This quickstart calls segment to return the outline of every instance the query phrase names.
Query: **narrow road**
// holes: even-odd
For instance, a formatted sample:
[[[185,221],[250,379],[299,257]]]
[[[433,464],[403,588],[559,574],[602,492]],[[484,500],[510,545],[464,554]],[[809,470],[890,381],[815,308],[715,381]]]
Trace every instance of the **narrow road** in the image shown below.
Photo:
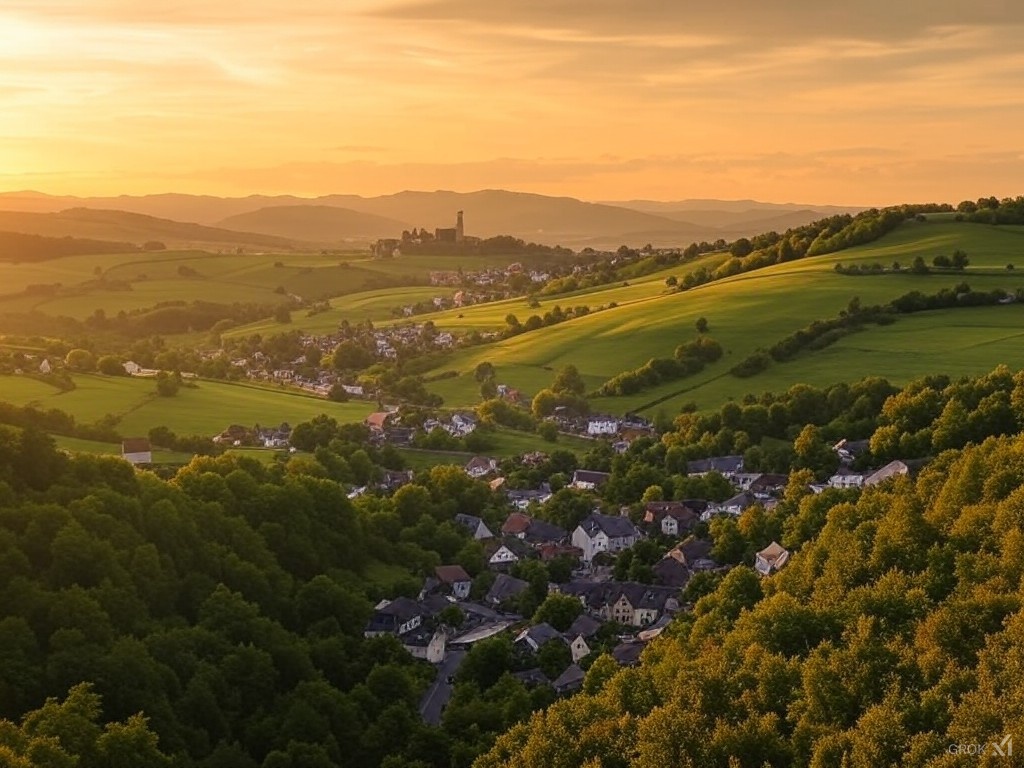
[[[452,685],[448,682],[448,678],[455,675],[466,654],[465,650],[457,649],[449,651],[444,661],[439,665],[436,678],[424,695],[420,703],[420,714],[424,722],[430,725],[440,725],[442,713],[452,694]]]

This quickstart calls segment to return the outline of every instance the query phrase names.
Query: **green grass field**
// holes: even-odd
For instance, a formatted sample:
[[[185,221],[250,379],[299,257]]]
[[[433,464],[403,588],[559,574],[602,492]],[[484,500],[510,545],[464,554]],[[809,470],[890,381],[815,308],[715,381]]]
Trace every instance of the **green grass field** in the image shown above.
[[[477,401],[478,386],[470,373],[480,361],[496,365],[498,381],[532,393],[549,384],[560,366],[576,364],[591,389],[622,370],[637,367],[652,357],[670,357],[677,344],[694,338],[696,318],[703,316],[710,322],[710,335],[722,343],[727,355],[698,375],[626,397],[595,400],[594,409],[624,413],[683,389],[689,390],[651,410],[672,412],[691,399],[704,409],[751,391],[786,388],[797,381],[819,384],[856,379],[871,373],[901,381],[925,373],[953,370],[976,374],[1000,362],[1019,360],[1010,342],[1002,341],[1022,319],[1019,306],[931,312],[849,337],[835,347],[774,366],[761,375],[741,380],[727,374],[728,369],[757,349],[771,344],[815,319],[833,317],[856,295],[864,305],[887,302],[913,289],[929,294],[964,281],[979,290],[1024,288],[1024,276],[1004,268],[1010,262],[1024,269],[1024,228],[937,222],[909,223],[878,242],[833,254],[779,265],[671,295],[658,291],[599,313],[455,354],[445,367],[462,375],[429,385],[452,406]],[[898,260],[906,267],[919,254],[929,262],[934,255],[951,253],[954,248],[964,248],[972,262],[963,274],[849,276],[835,273],[835,263],[879,262],[887,266]],[[971,348],[955,361],[940,349],[930,356],[924,352],[935,339],[951,338],[953,350],[961,332]],[[875,355],[860,348],[877,340],[881,346]],[[597,304],[595,292],[577,302]],[[445,313],[439,313],[435,322],[443,329]]]
[[[150,307],[161,301],[248,302],[274,304],[284,300],[276,289],[305,298],[339,297],[364,291],[377,292],[379,303],[368,297],[368,308],[342,305],[334,316],[340,319],[348,309],[372,312],[367,316],[374,320],[390,317],[390,310],[397,302],[384,303],[387,283],[396,282],[425,289],[415,301],[441,294],[451,295],[452,289],[431,289],[425,285],[431,271],[471,270],[506,264],[516,259],[509,256],[433,256],[374,260],[365,252],[319,253],[219,253],[200,251],[162,251],[158,252],[70,257],[29,264],[0,263],[0,313],[37,311],[47,314],[83,318],[102,308],[108,315]],[[63,291],[57,296],[22,294],[29,285],[61,283]],[[198,274],[184,277],[178,271],[183,266]]]
[[[56,408],[72,414],[80,423],[92,423],[109,413],[119,417],[118,430],[124,436],[145,435],[152,427],[165,426],[180,435],[216,435],[231,423],[274,425],[284,422],[295,424],[325,412],[342,422],[360,422],[375,408],[375,404],[364,402],[335,403],[287,390],[200,380],[196,388],[184,387],[172,399],[156,396],[153,380],[91,375],[75,376],[76,389],[64,393],[38,381],[8,376],[0,377],[0,399],[20,405],[31,404],[43,409]]]

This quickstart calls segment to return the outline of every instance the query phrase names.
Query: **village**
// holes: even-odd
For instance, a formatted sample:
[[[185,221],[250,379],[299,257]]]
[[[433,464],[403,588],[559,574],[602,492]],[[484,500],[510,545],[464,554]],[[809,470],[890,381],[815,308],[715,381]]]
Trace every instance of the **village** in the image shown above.
[[[611,473],[577,468],[566,487],[590,495],[594,508],[570,531],[544,519],[546,506],[555,495],[547,482],[534,489],[507,488],[500,461],[478,455],[465,464],[463,471],[504,496],[510,511],[500,525],[490,525],[479,516],[459,514],[454,521],[484,546],[487,571],[473,578],[460,564],[443,564],[426,577],[418,596],[381,600],[365,630],[366,636],[389,634],[397,637],[411,654],[437,665],[440,673],[422,702],[421,713],[427,722],[438,723],[461,658],[477,643],[506,633],[511,639],[521,668],[514,675],[526,685],[548,685],[559,695],[570,694],[581,687],[589,663],[603,651],[624,667],[637,664],[643,648],[669,625],[675,615],[692,607],[689,585],[699,574],[720,575],[734,567],[716,562],[707,525],[718,516],[737,518],[755,504],[766,510],[778,504],[789,483],[788,475],[745,471],[742,456],[723,456],[687,462],[686,475],[692,478],[712,476],[731,485],[735,495],[718,502],[699,499],[642,502],[613,508],[600,497]],[[919,464],[897,460],[871,471],[851,468],[865,442],[843,440],[832,446],[840,466],[826,482],[807,484],[807,492],[872,486],[915,471]],[[753,570],[765,577],[785,567],[791,553],[775,540],[754,555]],[[544,583],[541,608],[529,563],[545,563],[548,574],[559,572],[562,578]],[[549,600],[568,613],[557,628],[547,621],[537,621]],[[543,454],[526,454],[514,463],[535,467],[548,458]],[[412,480],[410,472],[407,478],[388,477],[387,491]]]

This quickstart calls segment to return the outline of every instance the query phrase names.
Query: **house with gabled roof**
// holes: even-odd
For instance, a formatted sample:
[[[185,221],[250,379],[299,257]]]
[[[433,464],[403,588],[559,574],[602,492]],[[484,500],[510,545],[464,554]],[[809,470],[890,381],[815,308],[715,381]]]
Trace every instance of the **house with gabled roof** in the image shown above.
[[[435,571],[435,576],[441,584],[445,586],[453,597],[458,600],[468,598],[472,584],[472,579],[460,564],[436,566]]]
[[[643,535],[627,516],[612,516],[593,512],[582,521],[572,533],[572,544],[583,552],[583,560],[588,563],[600,552],[616,553],[632,547]]]
[[[122,458],[134,465],[147,464],[152,464],[152,448],[149,438],[138,437],[140,438],[125,438],[122,442]]]
[[[863,481],[863,486],[873,486],[895,477],[902,476],[906,476],[910,474],[910,466],[906,463],[900,460],[894,460],[867,475]]]
[[[576,663],[573,663],[557,678],[552,682],[552,686],[557,694],[569,694],[577,691],[581,689],[585,680],[586,674]]]
[[[516,597],[530,587],[528,582],[505,573],[498,573],[484,600],[491,605],[498,606]]]
[[[658,502],[648,502],[645,506],[644,522],[655,525],[666,535],[676,536],[689,531],[699,520],[698,514],[682,502],[676,501],[662,501]]]
[[[584,612],[575,619],[573,623],[563,635],[570,647],[573,663],[577,663],[583,658],[589,655],[593,650],[588,642],[595,636],[602,626],[602,622]]]
[[[730,455],[690,461],[687,464],[687,476],[700,476],[712,472],[716,472],[729,479],[743,470],[743,455]]]
[[[494,535],[480,517],[462,513],[457,513],[454,518],[454,522],[470,531],[475,540],[479,540],[493,538]]]
[[[570,485],[572,487],[581,490],[594,490],[598,489],[605,484],[610,477],[610,473],[588,470],[577,469],[574,473]]]
[[[769,545],[756,554],[754,567],[761,575],[766,576],[781,569],[788,561],[790,552],[773,540]]]
[[[867,473],[854,470],[844,466],[840,466],[836,471],[828,480],[829,487],[840,489],[858,488],[862,486]]]
[[[475,456],[464,467],[465,472],[471,477],[477,479],[483,478],[497,469],[498,463],[495,459],[479,456]]]
[[[398,597],[390,601],[382,601],[376,608],[364,632],[365,638],[384,634],[403,635],[419,627],[422,623],[425,612],[418,602],[406,597]]]
[[[535,652],[539,651],[541,647],[551,641],[566,642],[565,638],[553,627],[547,623],[541,623],[524,629],[515,639],[514,643]]]
[[[741,515],[747,508],[752,506],[758,502],[752,493],[744,491],[724,501],[714,504],[707,509],[702,516],[702,520],[708,520],[716,514],[722,514]]]

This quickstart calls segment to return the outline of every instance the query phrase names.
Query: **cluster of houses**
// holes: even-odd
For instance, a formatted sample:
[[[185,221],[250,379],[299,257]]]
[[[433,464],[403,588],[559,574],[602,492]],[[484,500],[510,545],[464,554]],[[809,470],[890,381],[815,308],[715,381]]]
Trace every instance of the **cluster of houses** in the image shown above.
[[[214,443],[231,446],[251,446],[269,448],[288,448],[292,429],[288,423],[283,423],[277,426],[262,427],[258,424],[252,427],[235,424],[230,425],[219,434],[211,438]]]

